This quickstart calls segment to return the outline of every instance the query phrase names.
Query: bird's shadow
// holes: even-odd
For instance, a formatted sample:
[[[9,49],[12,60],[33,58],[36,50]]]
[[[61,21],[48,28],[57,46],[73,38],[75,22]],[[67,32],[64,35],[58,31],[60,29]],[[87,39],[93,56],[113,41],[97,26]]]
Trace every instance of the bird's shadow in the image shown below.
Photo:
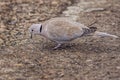
[[[53,52],[52,51],[56,52],[60,51],[75,52],[90,53],[111,53],[109,52],[118,50],[118,46],[111,46],[103,44],[99,42],[94,42],[88,43],[90,42],[87,42],[83,43],[70,43],[64,44],[60,47],[55,50],[53,50],[53,47],[57,45],[54,43],[46,43],[48,44],[44,43],[41,49],[41,47],[40,46],[39,50],[44,51],[42,52],[47,51]]]

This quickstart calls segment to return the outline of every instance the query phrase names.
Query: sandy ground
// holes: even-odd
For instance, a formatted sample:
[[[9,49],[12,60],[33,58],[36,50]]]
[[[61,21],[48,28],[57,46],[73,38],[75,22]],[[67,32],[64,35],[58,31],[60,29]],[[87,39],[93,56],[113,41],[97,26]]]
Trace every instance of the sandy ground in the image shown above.
[[[0,56],[0,80],[120,80],[120,38],[116,39],[110,38],[109,37],[105,38],[101,38],[85,37],[75,40],[71,43],[65,44],[60,48],[56,50],[52,50],[52,49],[56,44],[40,36],[34,36],[33,40],[30,40],[29,37],[28,28],[31,24],[35,23],[39,23],[56,16],[68,16],[83,24],[88,25],[95,21],[97,21],[93,26],[97,27],[99,31],[102,31],[114,34],[120,37],[120,1],[118,0],[100,0],[102,1],[94,0],[75,0],[77,1],[69,0],[34,0],[36,1],[28,0],[11,0],[11,2],[7,0],[0,0]]]

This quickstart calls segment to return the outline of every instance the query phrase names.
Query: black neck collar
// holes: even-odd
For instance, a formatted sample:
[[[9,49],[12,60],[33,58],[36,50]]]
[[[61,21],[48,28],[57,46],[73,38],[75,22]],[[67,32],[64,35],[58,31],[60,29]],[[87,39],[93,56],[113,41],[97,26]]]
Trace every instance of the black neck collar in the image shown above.
[[[42,30],[42,24],[40,27],[40,33]]]

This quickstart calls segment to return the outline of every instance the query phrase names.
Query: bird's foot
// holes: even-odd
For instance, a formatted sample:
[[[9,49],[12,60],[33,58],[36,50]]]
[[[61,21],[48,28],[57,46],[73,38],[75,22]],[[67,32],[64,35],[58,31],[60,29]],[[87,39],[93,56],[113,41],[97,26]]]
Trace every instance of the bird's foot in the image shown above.
[[[54,47],[53,50],[55,50],[61,46],[60,42],[59,44],[56,44],[58,45]]]

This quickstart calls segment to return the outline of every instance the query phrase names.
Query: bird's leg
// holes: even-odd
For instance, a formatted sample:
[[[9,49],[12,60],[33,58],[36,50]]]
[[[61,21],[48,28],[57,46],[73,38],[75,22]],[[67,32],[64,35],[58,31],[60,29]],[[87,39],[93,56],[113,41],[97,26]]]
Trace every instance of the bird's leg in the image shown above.
[[[61,43],[58,43],[57,46],[56,46],[53,48],[54,50],[60,47],[61,45]]]

